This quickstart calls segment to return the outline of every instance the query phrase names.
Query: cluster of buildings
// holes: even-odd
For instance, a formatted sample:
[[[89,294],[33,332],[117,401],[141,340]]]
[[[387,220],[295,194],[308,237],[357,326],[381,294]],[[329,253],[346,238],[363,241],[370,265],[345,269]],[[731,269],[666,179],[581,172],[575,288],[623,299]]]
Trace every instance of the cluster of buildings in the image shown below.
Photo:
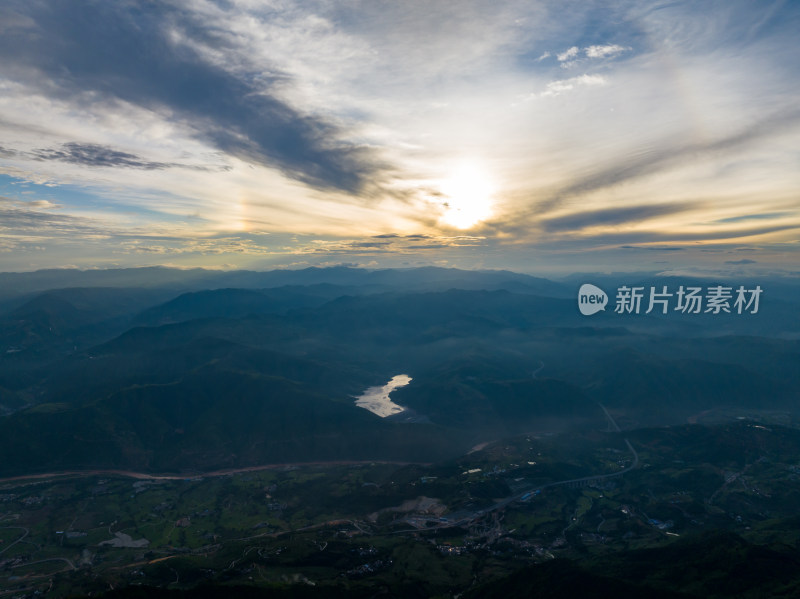
[[[350,578],[356,578],[362,576],[366,576],[388,568],[393,564],[392,559],[380,560],[381,559],[363,564],[355,568],[346,571],[345,575]]]

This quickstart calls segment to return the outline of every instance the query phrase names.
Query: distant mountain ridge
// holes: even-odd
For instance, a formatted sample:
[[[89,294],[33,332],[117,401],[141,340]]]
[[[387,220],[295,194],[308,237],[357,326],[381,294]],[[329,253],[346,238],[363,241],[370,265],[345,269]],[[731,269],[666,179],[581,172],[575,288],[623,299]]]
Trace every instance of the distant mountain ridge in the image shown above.
[[[791,413],[800,398],[800,340],[791,337],[800,301],[766,301],[759,315],[620,315],[611,310],[588,317],[580,315],[572,286],[505,271],[467,271],[437,268],[371,270],[339,267],[267,272],[140,269],[105,271],[48,271],[0,276],[0,281],[15,281],[18,294],[0,315],[0,453],[14,457],[0,464],[6,474],[81,466],[164,468],[189,471],[295,459],[363,459],[430,460],[458,454],[481,442],[530,431],[605,430],[609,424],[599,404],[609,409],[623,428],[675,424],[702,417],[728,418],[754,411]],[[408,409],[407,418],[384,420],[355,405],[355,397],[369,387],[382,386],[397,374],[409,374],[412,383],[393,392],[392,399]],[[50,282],[64,286],[35,292],[30,289]]]
[[[56,269],[17,273],[0,273],[0,299],[53,289],[71,287],[166,287],[188,291],[227,288],[260,289],[293,285],[329,285],[371,287],[377,290],[398,287],[408,290],[429,290],[453,287],[477,289],[514,287],[516,291],[525,289],[533,293],[563,297],[571,294],[571,287],[543,278],[501,270],[461,270],[453,268],[427,267],[400,269],[367,269],[341,266],[337,267],[311,267],[296,270],[282,269],[263,271],[239,270],[228,271],[155,267],[98,270]]]

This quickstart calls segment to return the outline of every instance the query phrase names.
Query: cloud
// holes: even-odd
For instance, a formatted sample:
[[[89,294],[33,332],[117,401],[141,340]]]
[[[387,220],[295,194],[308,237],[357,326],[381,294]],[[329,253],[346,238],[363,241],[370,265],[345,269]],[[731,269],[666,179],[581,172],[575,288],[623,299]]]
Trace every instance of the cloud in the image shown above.
[[[687,249],[683,247],[671,246],[641,246],[627,245],[623,245],[619,247],[622,249],[631,249],[651,251],[683,251]]]
[[[768,235],[775,233],[800,230],[800,223],[787,223],[778,225],[736,230],[720,230],[696,232],[682,231],[646,231],[615,233],[598,235],[592,238],[592,243],[600,243],[607,245],[620,243],[631,244],[651,244],[655,242],[669,242],[673,243],[686,242],[710,242],[714,241],[727,242],[738,242],[737,240]]]
[[[623,46],[616,44],[609,44],[607,45],[594,45],[582,48],[574,46],[556,55],[557,60],[561,63],[562,68],[570,68],[583,61],[578,57],[582,54],[589,59],[612,58],[624,52],[632,50],[630,46]],[[546,52],[537,59],[538,63],[550,56],[550,52]]]
[[[784,239],[800,230],[800,221],[785,221],[763,226],[729,228],[700,226],[666,226],[661,222],[646,223],[647,219],[663,216],[670,220],[670,215],[684,213],[688,215],[684,220],[690,221],[694,203],[701,211],[712,209],[716,200],[710,199],[702,203],[686,202],[675,203],[675,209],[670,209],[669,204],[642,205],[575,213],[543,220],[531,214],[514,214],[487,225],[481,232],[489,238],[506,239],[515,244],[522,244],[533,238],[539,247],[557,247],[563,249],[569,246],[581,250],[627,246],[643,247],[672,245],[689,248],[697,244],[709,244],[717,242],[726,246],[748,244],[763,243],[770,239]],[[596,224],[600,227],[596,231],[589,228]],[[538,235],[531,231],[538,226]]]
[[[61,206],[52,202],[48,200],[33,200],[26,203],[29,206],[36,209],[43,209],[47,210],[56,209],[60,208]]]
[[[655,217],[679,213],[699,208],[700,204],[696,202],[684,202],[680,203],[671,203],[631,206],[590,211],[584,211],[559,217],[543,220],[541,224],[544,230],[551,232],[583,229],[588,227],[599,226],[620,225],[641,222]]]
[[[61,235],[86,235],[105,234],[105,229],[98,221],[73,216],[40,211],[36,208],[48,208],[49,206],[39,205],[27,206],[28,203],[12,201],[0,201],[0,234],[17,237]]]
[[[725,261],[725,264],[738,265],[756,264],[757,262],[758,261],[747,259],[741,259],[743,260],[729,261]]]
[[[561,53],[557,54],[557,60],[561,62],[567,61],[578,56],[579,50],[578,46],[574,46]]]
[[[144,160],[133,154],[113,149],[107,146],[95,144],[83,144],[75,142],[62,144],[61,149],[40,149],[31,153],[39,160],[54,160],[93,167],[118,167],[149,170],[159,170],[181,165],[160,162],[153,162]]]
[[[289,177],[318,188],[356,192],[380,172],[379,160],[368,147],[345,140],[349,132],[341,122],[300,112],[281,98],[281,89],[291,82],[278,69],[239,72],[224,61],[225,42],[213,24],[180,7],[151,2],[144,11],[137,3],[85,2],[79,9],[66,3],[33,2],[13,4],[19,14],[29,18],[35,25],[21,25],[0,35],[0,60],[9,66],[16,77],[45,94],[77,102],[86,100],[99,104],[121,100],[157,112],[166,113],[197,137],[234,156],[278,169]],[[61,159],[85,161],[116,160],[105,152],[66,150]],[[117,162],[127,160],[129,168],[137,159],[116,155]],[[159,168],[144,161],[134,168]]]
[[[760,220],[777,219],[793,214],[790,212],[768,212],[770,213],[752,214],[719,219],[714,222],[718,223],[734,223],[752,220]]]
[[[391,242],[382,242],[369,241],[365,242],[359,242],[352,244],[353,247],[358,248],[378,248],[387,246],[391,245]]]
[[[598,261],[600,243],[617,258],[640,260],[648,253],[620,250],[618,244],[698,247],[727,234],[720,247],[770,240],[795,238],[797,119],[791,114],[798,95],[795,25],[800,9],[790,2],[762,10],[745,3],[719,3],[710,11],[689,3],[576,3],[567,12],[559,2],[468,0],[455,3],[306,0],[293,2],[134,0],[72,3],[37,0],[5,0],[0,13],[0,193],[15,197],[32,190],[58,206],[16,204],[4,232],[52,240],[52,246],[105,230],[113,236],[94,257],[49,251],[50,265],[62,259],[82,264],[106,263],[106,248],[163,258],[175,247],[187,262],[192,248],[208,256],[217,250],[266,256],[278,247],[261,239],[248,244],[208,236],[259,229],[282,235],[286,248],[388,255],[440,255],[449,259],[467,243],[481,244],[485,260],[515,260],[513,247],[567,249],[561,265],[577,258]],[[474,160],[496,184],[493,221],[472,231],[490,239],[441,241],[435,199],[461,159]],[[306,237],[290,240],[289,233],[354,241],[314,249]],[[181,165],[224,165],[231,170],[179,171]],[[683,213],[681,204],[702,197],[701,211]],[[184,234],[204,239],[194,247],[174,238]],[[370,241],[393,242],[387,246],[361,245]]]
[[[606,167],[583,177],[563,187],[555,194],[538,205],[539,212],[551,210],[562,202],[566,197],[578,196],[664,171],[691,162],[696,162],[699,157],[708,156],[730,151],[745,149],[752,144],[786,132],[787,128],[793,127],[800,123],[800,110],[793,109],[769,115],[733,133],[709,142],[690,142],[682,144],[665,144],[661,147],[633,156],[622,156],[617,161]]]
[[[625,47],[614,44],[612,45],[595,45],[584,48],[585,55],[589,58],[602,58],[614,56],[626,51],[630,51],[631,47]]]
[[[590,75],[584,74],[579,76],[567,79],[554,81],[547,84],[545,91],[540,94],[543,97],[549,97],[556,96],[579,87],[593,87],[605,85],[608,81],[605,77],[598,75]]]

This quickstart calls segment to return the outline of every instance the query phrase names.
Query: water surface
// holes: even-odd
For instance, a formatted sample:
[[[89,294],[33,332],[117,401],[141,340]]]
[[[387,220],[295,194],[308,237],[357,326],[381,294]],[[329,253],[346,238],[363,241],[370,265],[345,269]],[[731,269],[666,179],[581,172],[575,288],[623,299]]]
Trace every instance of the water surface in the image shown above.
[[[413,379],[405,374],[400,374],[393,377],[386,385],[371,387],[365,390],[363,394],[356,398],[356,405],[366,409],[382,417],[390,416],[405,411],[404,407],[394,403],[389,397],[390,393],[397,388],[407,385]]]

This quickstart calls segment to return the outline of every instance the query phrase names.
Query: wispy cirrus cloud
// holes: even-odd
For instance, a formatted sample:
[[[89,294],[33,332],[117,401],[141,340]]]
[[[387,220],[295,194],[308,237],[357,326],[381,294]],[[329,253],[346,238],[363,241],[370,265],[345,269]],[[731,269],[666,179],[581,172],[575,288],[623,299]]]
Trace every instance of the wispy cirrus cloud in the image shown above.
[[[584,49],[585,55],[589,58],[604,58],[616,56],[624,52],[631,51],[632,47],[627,47],[616,44],[609,44],[607,45],[596,45],[590,46]]]
[[[225,252],[267,260],[278,250],[251,232],[263,230],[285,238],[285,248],[314,248],[303,235],[326,240],[318,254],[373,253],[382,260],[415,254],[509,256],[508,248],[598,257],[607,247],[612,260],[639,255],[618,245],[676,247],[714,243],[789,242],[796,223],[799,68],[795,59],[800,8],[789,2],[763,9],[747,3],[720,2],[703,8],[690,3],[577,3],[475,0],[453,3],[308,0],[297,3],[216,2],[211,0],[61,3],[9,0],[0,9],[0,192],[22,203],[4,206],[6,248],[15,234],[70,251],[50,251],[50,261],[77,251],[79,235],[105,230],[109,236],[81,254],[81,259],[115,252],[164,260],[172,249],[187,263],[201,255],[223,259]],[[475,202],[482,219],[465,232],[484,239],[474,243],[442,241],[459,233],[442,218],[449,206]],[[449,197],[447,189],[460,189],[466,198]]]
[[[147,170],[159,170],[181,165],[168,163],[148,161],[134,154],[117,150],[100,144],[85,144],[74,142],[64,143],[59,149],[37,149],[31,153],[37,160],[52,160],[92,167],[117,167]]]
[[[633,47],[616,44],[603,44],[601,45],[593,45],[581,48],[577,46],[573,46],[564,51],[556,54],[556,58],[562,68],[571,68],[578,64],[587,60],[598,59],[608,59],[616,57],[623,53],[632,51]],[[541,56],[539,61],[550,56],[550,52],[547,52]]]
[[[787,216],[795,215],[799,214],[796,212],[784,211],[782,212],[771,212],[755,214],[747,214],[719,219],[715,222],[724,224],[731,223],[736,223],[754,220],[777,220]]]
[[[566,198],[608,188],[629,181],[652,175],[705,157],[727,152],[744,151],[751,145],[761,143],[771,138],[785,135],[787,131],[800,126],[800,110],[791,109],[764,117],[758,121],[736,131],[719,138],[705,142],[673,143],[665,143],[659,148],[652,148],[647,152],[632,156],[623,156],[619,161],[584,176],[560,189],[556,194],[541,203],[538,208],[541,212],[551,210]]]
[[[593,87],[607,85],[607,79],[600,75],[590,75],[584,74],[579,76],[550,82],[546,85],[546,89],[539,95],[543,97],[556,96],[579,87]]]
[[[278,89],[282,82],[280,70],[239,73],[207,58],[196,47],[225,41],[215,35],[212,23],[200,21],[191,10],[155,2],[142,11],[136,4],[91,2],[78,9],[64,4],[41,2],[12,2],[12,11],[20,15],[16,27],[7,28],[0,40],[0,58],[12,65],[14,77],[39,90],[76,100],[90,92],[96,102],[119,99],[157,111],[167,110],[195,135],[223,151],[277,168],[291,177],[317,187],[355,191],[379,171],[379,161],[368,148],[347,140],[345,126],[323,117],[303,114],[281,99]]]
[[[658,217],[696,210],[702,207],[702,202],[683,202],[640,205],[582,211],[563,216],[546,219],[541,222],[543,229],[549,232],[566,231],[578,231],[590,227],[599,227],[623,225],[637,223]]]

